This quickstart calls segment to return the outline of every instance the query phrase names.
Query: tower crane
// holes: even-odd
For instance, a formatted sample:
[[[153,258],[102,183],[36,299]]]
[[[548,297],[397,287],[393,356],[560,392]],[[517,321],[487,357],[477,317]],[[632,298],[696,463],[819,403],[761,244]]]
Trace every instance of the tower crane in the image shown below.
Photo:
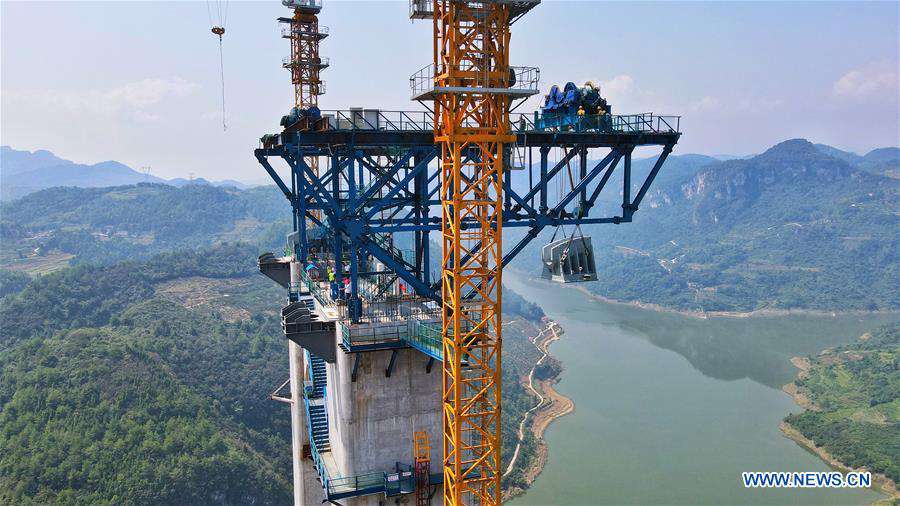
[[[517,138],[509,133],[509,112],[516,75],[509,62],[510,24],[540,1],[502,1],[434,0],[433,7],[434,140],[440,147],[442,260],[441,269],[443,372],[442,384],[444,501],[451,505],[473,504],[499,505],[501,501],[501,349],[502,345],[501,298],[503,252],[502,239],[503,196],[506,146]]]

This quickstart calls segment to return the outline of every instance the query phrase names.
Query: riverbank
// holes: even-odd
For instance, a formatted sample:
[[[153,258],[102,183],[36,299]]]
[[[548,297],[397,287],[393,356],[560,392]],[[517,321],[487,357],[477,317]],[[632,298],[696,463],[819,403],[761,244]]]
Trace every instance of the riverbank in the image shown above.
[[[540,358],[531,369],[527,377],[522,380],[522,385],[537,396],[538,402],[523,417],[519,424],[517,444],[512,458],[503,476],[510,474],[517,466],[522,445],[529,431],[537,443],[537,455],[526,463],[522,473],[524,480],[524,486],[511,487],[503,491],[503,501],[522,495],[531,485],[545,467],[549,453],[548,448],[543,439],[544,432],[553,421],[574,411],[575,406],[572,400],[556,391],[553,386],[559,379],[558,374],[548,378],[536,378],[535,373],[550,355],[548,348],[552,343],[560,339],[564,332],[561,326],[551,319],[545,319],[545,326],[531,341],[541,354]]]
[[[853,468],[839,461],[823,448],[816,446],[815,442],[807,438],[795,428],[785,421],[782,421],[779,427],[784,435],[817,456],[833,468],[844,473],[850,472],[867,471],[866,469],[860,468]],[[893,504],[893,501],[900,500],[900,492],[898,492],[897,485],[893,481],[882,474],[872,473],[872,488],[888,496],[882,501],[876,501],[873,505],[889,504]]]
[[[831,467],[844,473],[855,471],[869,471],[864,468],[854,468],[842,462],[829,453],[825,448],[817,446],[815,442],[805,436],[798,430],[786,421],[782,421],[779,426],[782,434],[816,455]],[[885,504],[893,504],[900,499],[900,493],[895,482],[882,474],[872,473],[872,488],[888,496],[883,500],[872,503],[878,505]],[[806,410],[819,411],[819,407],[799,388],[794,381],[783,386],[782,390],[790,396],[798,406]],[[808,376],[812,364],[809,359],[801,357],[794,357],[790,360],[798,369],[797,380],[801,380]]]
[[[570,286],[570,288],[577,290],[595,300],[610,304],[634,307],[663,313],[667,313],[701,319],[707,319],[711,317],[745,318],[758,317],[776,317],[800,315],[804,316],[831,317],[842,315],[857,315],[861,316],[893,314],[897,311],[884,311],[850,310],[832,311],[800,308],[792,309],[760,309],[746,312],[734,311],[705,311],[681,310],[653,303],[648,303],[637,301],[623,301],[602,296],[592,292],[582,286]]]

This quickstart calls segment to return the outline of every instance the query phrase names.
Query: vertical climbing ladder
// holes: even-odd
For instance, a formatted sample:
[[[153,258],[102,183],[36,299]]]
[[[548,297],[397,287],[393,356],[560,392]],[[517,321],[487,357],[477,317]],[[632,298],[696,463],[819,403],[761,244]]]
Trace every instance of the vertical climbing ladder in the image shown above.
[[[430,483],[430,445],[428,435],[426,431],[416,431],[414,434],[414,466],[415,488],[416,506],[430,506],[430,501],[429,487]]]

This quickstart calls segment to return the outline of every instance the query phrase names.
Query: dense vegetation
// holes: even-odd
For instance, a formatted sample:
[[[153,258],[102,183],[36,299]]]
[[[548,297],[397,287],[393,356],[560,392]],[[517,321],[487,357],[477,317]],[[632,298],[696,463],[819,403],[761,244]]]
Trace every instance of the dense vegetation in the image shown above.
[[[817,409],[789,415],[785,420],[792,426],[843,463],[856,468],[864,467],[874,472],[882,473],[896,482],[900,482],[900,326],[895,325],[882,328],[865,336],[858,342],[828,351],[812,359],[812,367],[794,383],[815,405]]]
[[[0,269],[0,297],[21,291],[28,283],[32,279],[29,275],[25,273]]]
[[[17,294],[0,299],[0,319],[3,323],[3,331],[0,337],[0,351],[23,339],[35,336],[47,336],[58,330],[103,326],[109,323],[111,319],[130,305],[152,297],[157,284],[170,280],[191,276],[222,278],[253,275],[255,268],[255,248],[245,245],[222,244],[201,252],[191,251],[161,254],[145,262],[129,261],[107,266],[99,265],[84,265],[64,270],[37,278]]]
[[[900,181],[867,170],[830,155],[806,141],[798,139],[782,143],[753,158],[714,162],[704,157],[677,158],[671,174],[667,165],[630,224],[583,227],[594,240],[600,280],[589,285],[590,290],[607,297],[653,303],[685,310],[710,311],[748,311],[761,309],[888,310],[900,308],[900,265],[897,257],[899,216],[895,213]],[[619,214],[618,196],[613,193],[600,206],[600,213]],[[636,180],[645,168],[635,164]],[[535,248],[530,258],[538,256]]]
[[[17,267],[20,256],[42,258],[65,252],[73,257],[38,277],[0,268],[0,503],[153,504],[210,503],[282,503],[290,501],[289,420],[284,410],[264,395],[285,378],[284,345],[275,311],[284,293],[256,272],[255,259],[261,249],[277,249],[283,243],[285,222],[267,228],[258,224],[284,218],[283,203],[266,188],[239,191],[197,185],[180,188],[144,183],[138,186],[93,189],[53,188],[4,205],[0,229],[4,263]],[[508,334],[504,425],[513,436],[520,414],[534,403],[516,382],[534,349],[513,329]],[[541,309],[507,290],[505,307],[512,318],[540,320]],[[256,244],[227,242],[231,239],[249,239]]]
[[[60,187],[43,190],[2,205],[0,223],[0,263],[9,268],[27,268],[29,263],[56,252],[72,255],[71,263],[98,262],[111,262],[125,259],[146,258],[156,253],[181,248],[194,248],[229,240],[246,240],[270,249],[280,247],[288,230],[289,205],[272,186],[240,190],[197,184],[178,187],[160,184],[140,184],[132,186],[97,188]]]
[[[75,503],[273,503],[290,501],[288,419],[264,394],[284,378],[284,342],[269,306],[280,291],[253,271],[254,248],[244,245],[221,245],[210,251],[163,254],[144,262],[126,262],[107,267],[80,266],[36,279],[18,293],[0,298],[0,319],[3,323],[0,363],[0,502]],[[245,309],[252,317],[230,322],[221,315],[228,307],[218,303],[187,310],[158,290],[164,282],[219,279],[231,310]]]

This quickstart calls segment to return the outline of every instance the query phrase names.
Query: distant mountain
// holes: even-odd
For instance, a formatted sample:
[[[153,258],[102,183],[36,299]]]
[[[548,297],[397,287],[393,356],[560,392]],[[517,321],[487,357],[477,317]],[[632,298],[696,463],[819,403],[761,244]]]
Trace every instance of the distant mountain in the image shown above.
[[[642,301],[682,309],[710,311],[803,308],[830,310],[857,309],[896,309],[900,306],[897,246],[898,217],[896,213],[898,181],[863,169],[863,161],[893,160],[892,149],[875,151],[853,164],[802,139],[787,140],[757,156],[692,166],[666,166],[630,225],[583,227],[585,233],[593,237],[601,280],[588,286],[594,292],[614,299]],[[616,212],[616,197],[603,203],[607,211]]]
[[[49,151],[45,150],[38,150],[33,152],[13,150],[8,146],[0,146],[0,173],[10,175],[25,172],[44,167],[49,167],[70,164],[74,164],[71,161],[59,158]]]
[[[892,147],[887,148],[881,148],[873,150],[866,154],[859,165],[859,168],[875,174],[884,175],[896,179],[900,179],[900,148]]]
[[[118,162],[108,161],[90,165],[79,164],[57,157],[48,151],[42,150],[32,152],[15,150],[3,145],[0,149],[0,198],[7,200],[18,198],[42,189],[57,186],[102,187],[147,182],[164,182],[163,179],[140,173]]]
[[[816,148],[825,154],[842,160],[854,167],[874,174],[883,175],[896,179],[900,178],[900,148],[895,147],[877,148],[862,156],[855,153],[845,151],[823,144],[815,144]]]
[[[290,501],[290,477],[282,471],[290,466],[290,427],[286,409],[264,395],[283,379],[284,342],[274,308],[284,291],[256,272],[256,247],[234,244],[162,254],[146,261],[129,261],[113,265],[75,267],[37,278],[20,291],[0,298],[0,429],[0,466],[3,470],[0,504],[284,504]]]
[[[71,186],[84,188],[118,186],[141,183],[161,183],[179,186],[190,184],[205,184],[245,189],[251,186],[234,180],[211,182],[201,178],[189,180],[181,178],[168,180],[139,172],[121,163],[114,161],[108,161],[90,165],[80,164],[61,158],[46,150],[39,150],[34,152],[15,150],[8,146],[0,146],[0,200],[12,200],[46,188],[58,186]]]

